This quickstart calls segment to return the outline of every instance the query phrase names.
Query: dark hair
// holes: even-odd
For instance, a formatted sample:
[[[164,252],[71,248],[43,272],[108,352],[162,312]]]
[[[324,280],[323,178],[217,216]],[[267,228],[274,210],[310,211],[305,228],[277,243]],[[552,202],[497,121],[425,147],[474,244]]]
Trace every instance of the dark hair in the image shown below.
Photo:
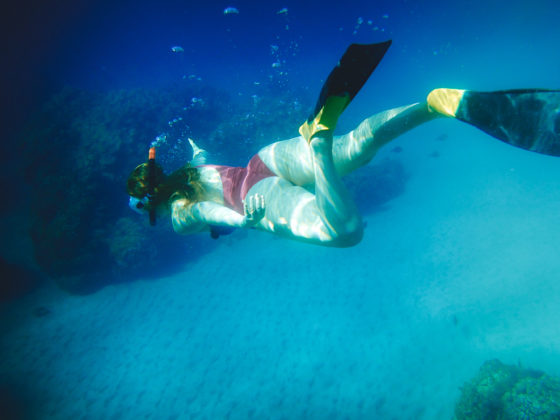
[[[156,207],[164,202],[168,208],[174,200],[181,199],[185,199],[191,203],[199,200],[203,192],[203,188],[199,180],[200,175],[197,169],[188,165],[184,166],[167,176],[164,173],[160,165],[156,163],[155,179],[156,183],[154,201]],[[146,196],[148,192],[148,163],[143,163],[135,168],[130,175],[127,181],[127,190],[129,195],[138,198],[142,198]]]

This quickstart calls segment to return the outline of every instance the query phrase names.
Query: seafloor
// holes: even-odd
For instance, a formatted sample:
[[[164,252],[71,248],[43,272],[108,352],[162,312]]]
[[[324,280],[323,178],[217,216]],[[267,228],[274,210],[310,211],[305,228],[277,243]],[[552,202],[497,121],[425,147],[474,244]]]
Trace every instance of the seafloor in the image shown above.
[[[453,121],[439,121],[408,134],[396,143],[404,148],[400,155],[411,173],[405,192],[385,205],[384,210],[366,214],[367,230],[361,245],[348,249],[329,249],[296,243],[254,231],[221,238],[215,251],[188,262],[181,273],[170,277],[109,286],[90,296],[73,296],[46,286],[3,310],[0,368],[31,416],[43,419],[308,418],[450,419],[462,385],[476,373],[483,361],[494,358],[560,375],[557,353],[560,347],[558,239],[560,235],[560,197],[558,160],[512,148]],[[434,139],[442,131],[450,134],[445,142]]]

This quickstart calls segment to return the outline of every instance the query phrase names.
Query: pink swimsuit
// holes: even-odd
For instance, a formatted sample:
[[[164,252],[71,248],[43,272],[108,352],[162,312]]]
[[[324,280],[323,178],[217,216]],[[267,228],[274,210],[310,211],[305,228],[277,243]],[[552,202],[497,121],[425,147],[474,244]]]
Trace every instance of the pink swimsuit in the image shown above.
[[[244,214],[243,201],[251,187],[261,180],[268,177],[276,176],[264,163],[257,154],[249,162],[246,168],[215,165],[201,165],[214,168],[219,172],[223,186],[223,192],[225,205],[241,214]]]

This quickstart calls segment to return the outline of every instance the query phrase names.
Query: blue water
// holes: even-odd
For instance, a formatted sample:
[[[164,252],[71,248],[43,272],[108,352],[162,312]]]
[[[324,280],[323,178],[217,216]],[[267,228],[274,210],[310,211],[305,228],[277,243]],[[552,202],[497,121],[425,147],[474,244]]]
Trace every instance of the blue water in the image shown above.
[[[351,249],[326,249],[280,239],[256,231],[239,232],[215,242],[206,237],[185,238],[184,261],[158,259],[151,277],[131,276],[82,296],[63,292],[49,277],[28,294],[1,305],[0,401],[12,418],[63,419],[246,419],[450,419],[462,385],[476,373],[483,361],[494,358],[560,375],[560,264],[557,251],[560,233],[560,160],[509,147],[458,121],[438,120],[407,133],[381,152],[375,160],[397,159],[408,176],[404,192],[378,207],[366,206],[371,197],[354,188],[355,199],[365,210],[366,232],[362,243]],[[66,85],[99,93],[138,88],[163,88],[176,82],[218,88],[241,101],[256,96],[265,110],[275,102],[275,92],[292,91],[300,93],[302,119],[307,116],[327,74],[350,43],[393,40],[393,45],[377,70],[339,121],[338,131],[346,132],[374,112],[423,100],[431,88],[450,87],[489,90],[529,87],[559,88],[560,3],[553,1],[444,1],[256,2],[151,2],[141,1],[28,3],[5,13],[9,35],[2,87],[7,103],[4,112],[6,133],[18,133],[46,100]],[[38,269],[31,242],[28,201],[3,214],[2,257]],[[241,163],[273,139],[249,139],[246,147],[197,141],[223,164]],[[145,148],[161,133],[170,132],[165,159],[182,158],[172,147],[182,134],[163,123],[160,130],[145,133]],[[17,151],[6,167],[20,173],[15,134],[4,140]],[[125,193],[114,202],[114,206],[127,206]],[[239,14],[222,13],[229,6],[238,8]],[[182,46],[184,53],[172,53],[172,46]],[[47,308],[49,314],[37,315],[36,308]],[[163,220],[156,229],[170,229]]]

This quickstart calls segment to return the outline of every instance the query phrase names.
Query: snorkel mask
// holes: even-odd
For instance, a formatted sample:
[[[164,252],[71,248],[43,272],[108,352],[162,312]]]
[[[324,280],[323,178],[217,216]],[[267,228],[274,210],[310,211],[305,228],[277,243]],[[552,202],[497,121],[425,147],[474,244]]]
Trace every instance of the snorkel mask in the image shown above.
[[[147,183],[148,191],[145,197],[141,198],[141,199],[131,196],[129,200],[129,205],[131,209],[142,215],[144,207],[149,204],[149,215],[150,225],[154,226],[156,223],[156,211],[154,201],[156,178],[156,170],[155,159],[156,151],[154,146],[149,149],[148,166],[148,172]]]
[[[134,197],[131,196],[129,199],[129,207],[134,211],[139,214],[143,214],[143,210],[142,210],[148,203],[149,202],[148,197],[145,197],[141,199]]]

